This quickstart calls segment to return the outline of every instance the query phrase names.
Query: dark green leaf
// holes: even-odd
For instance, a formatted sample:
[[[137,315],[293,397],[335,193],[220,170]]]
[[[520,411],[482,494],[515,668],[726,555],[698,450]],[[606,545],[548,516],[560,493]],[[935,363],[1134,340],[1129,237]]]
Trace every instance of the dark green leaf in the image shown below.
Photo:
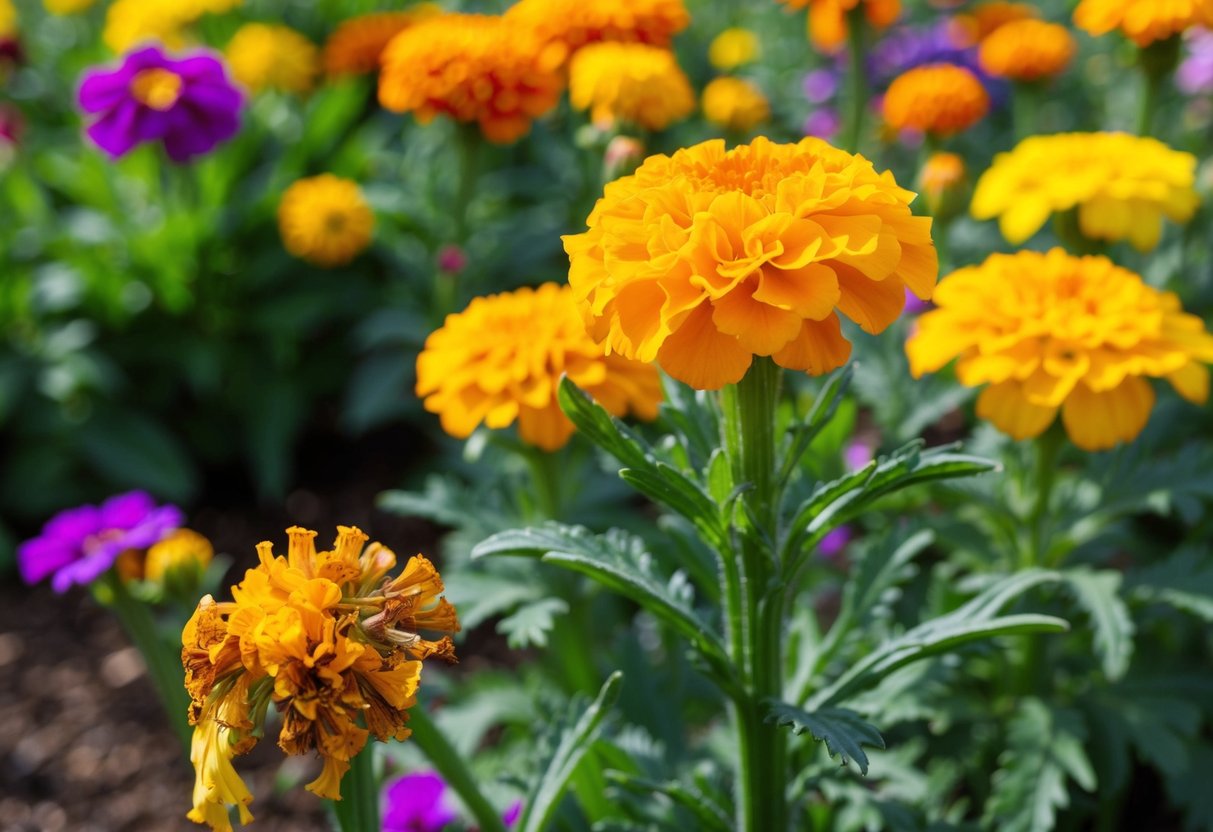
[[[808,732],[816,739],[825,743],[829,754],[833,756],[840,756],[844,764],[853,759],[861,773],[867,775],[869,761],[862,745],[884,749],[886,744],[877,729],[865,721],[856,712],[843,708],[824,708],[811,713],[782,702],[772,700],[768,703],[768,711],[765,721],[781,726],[788,726],[797,734]]]
[[[1125,674],[1132,656],[1134,627],[1127,608],[1119,593],[1123,574],[1108,570],[1097,572],[1085,567],[1065,571],[1063,576],[1079,603],[1088,613],[1094,632],[1094,645],[1100,656],[1104,672],[1108,679],[1115,681]]]

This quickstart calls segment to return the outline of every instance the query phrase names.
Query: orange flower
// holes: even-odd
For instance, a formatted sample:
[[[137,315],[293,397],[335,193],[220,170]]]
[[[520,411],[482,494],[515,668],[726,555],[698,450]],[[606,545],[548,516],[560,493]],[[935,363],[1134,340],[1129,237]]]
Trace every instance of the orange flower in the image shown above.
[[[561,43],[570,55],[587,44],[607,41],[644,43],[667,48],[674,35],[686,28],[691,20],[682,0],[540,0],[520,0],[506,11],[505,17],[536,33],[544,43]]]
[[[842,47],[848,36],[847,14],[858,6],[861,0],[778,0],[793,9],[809,8],[808,27],[810,40],[821,50],[833,52]],[[878,28],[884,28],[896,21],[901,12],[901,0],[862,0],[865,15],[870,24]]]
[[[909,205],[914,195],[898,187],[889,173],[878,174],[870,162],[810,137],[796,144],[775,144],[763,137],[728,151],[722,139],[706,142],[667,156],[652,156],[634,173],[609,184],[588,220],[589,231],[562,238],[571,261],[569,280],[592,337],[626,357],[659,364],[668,374],[698,389],[716,389],[743,378],[755,355],[770,356],[781,366],[820,375],[842,365],[850,355],[850,344],[842,335],[836,309],[872,333],[882,331],[901,314],[907,287],[922,299],[930,298],[939,265],[930,235],[931,219],[912,216]]]
[[[440,7],[433,3],[422,3],[403,11],[366,14],[344,20],[329,37],[324,46],[323,61],[326,72],[331,76],[353,74],[366,74],[378,71],[383,50],[396,35],[415,23],[441,13]]]
[[[883,110],[885,119],[891,128],[902,130],[909,129],[941,136],[949,136],[970,128],[985,116],[990,106],[989,97],[980,80],[969,69],[949,64],[932,64],[909,70],[894,80],[885,96]]]
[[[379,88],[380,103],[394,112],[411,112],[423,124],[444,113],[461,122],[477,122],[486,140],[509,144],[529,132],[532,120],[556,107],[564,84],[561,68],[566,50],[558,44],[545,45],[534,31],[501,17],[464,14],[443,14],[423,21],[397,34],[383,51]]]
[[[1005,24],[980,43],[979,59],[982,68],[991,75],[1021,81],[1034,81],[1060,74],[1068,65],[1076,52],[1076,44],[1067,27],[1032,19],[1026,19]]]
[[[725,76],[714,79],[704,88],[702,96],[702,110],[706,120],[723,128],[745,133],[770,119],[770,105],[765,95],[752,83],[743,79]]]
[[[958,16],[954,19],[960,31],[966,35],[965,40],[966,45],[979,43],[1002,26],[1014,21],[1037,18],[1039,14],[1038,10],[1032,5],[1026,3],[995,1],[978,4],[972,11]]]
[[[635,43],[617,43],[605,42],[587,46],[576,53],[570,65],[570,102],[575,110],[591,110],[591,118],[595,124],[611,125],[618,121],[655,131],[664,130],[672,123],[690,115],[695,107],[695,93],[671,50]]]
[[[1139,46],[1144,47],[1156,41],[1168,39],[1194,26],[1213,26],[1213,0],[1082,0],[1074,12],[1074,22],[1090,34],[1100,36],[1119,29]]]

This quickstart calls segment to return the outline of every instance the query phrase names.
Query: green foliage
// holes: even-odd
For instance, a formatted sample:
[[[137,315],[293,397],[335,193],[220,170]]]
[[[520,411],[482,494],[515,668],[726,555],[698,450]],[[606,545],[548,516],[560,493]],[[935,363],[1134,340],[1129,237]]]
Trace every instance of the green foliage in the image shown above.
[[[783,702],[770,702],[767,720],[781,726],[787,726],[796,734],[810,733],[817,741],[824,742],[830,755],[840,757],[844,765],[853,760],[862,774],[867,774],[869,762],[863,745],[884,749],[885,743],[879,732],[853,711],[843,708],[822,708],[811,713]]]

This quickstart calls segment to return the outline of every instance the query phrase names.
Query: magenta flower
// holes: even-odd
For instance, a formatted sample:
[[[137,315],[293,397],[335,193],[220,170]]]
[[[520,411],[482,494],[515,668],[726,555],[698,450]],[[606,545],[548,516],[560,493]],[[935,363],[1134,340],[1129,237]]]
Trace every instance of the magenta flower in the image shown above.
[[[154,45],[128,53],[116,70],[92,70],[85,76],[79,91],[79,103],[84,111],[97,117],[85,131],[96,145],[113,158],[121,157],[141,143],[161,141],[170,159],[180,163],[209,152],[218,144],[232,137],[239,129],[243,96],[229,79],[221,61],[211,54],[199,53],[181,58],[171,57]]]
[[[149,495],[141,491],[134,491],[110,498],[99,506],[88,505],[62,511],[45,524],[40,536],[21,544],[17,550],[18,567],[24,581],[29,584],[37,583],[52,574],[52,588],[61,594],[74,584],[88,585],[111,567],[119,554],[129,549],[144,549],[159,541],[183,523],[182,511],[171,505],[157,506]]]
[[[382,832],[439,832],[458,818],[457,812],[445,799],[447,785],[440,775],[434,772],[413,772],[405,775],[391,782],[383,791],[386,803],[382,824]],[[505,814],[502,819],[507,827],[511,827],[520,815],[521,803],[515,803]]]
[[[854,537],[854,533],[850,526],[842,525],[832,530],[823,537],[817,547],[817,555],[825,561],[832,561],[838,558]]]

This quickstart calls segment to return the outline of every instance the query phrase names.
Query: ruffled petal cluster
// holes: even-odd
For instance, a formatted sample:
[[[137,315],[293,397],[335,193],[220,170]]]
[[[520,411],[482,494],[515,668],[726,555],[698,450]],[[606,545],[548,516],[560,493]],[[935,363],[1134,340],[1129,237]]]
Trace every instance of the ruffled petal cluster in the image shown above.
[[[682,0],[580,0],[520,0],[507,10],[506,18],[536,33],[543,42],[561,44],[570,55],[585,45],[604,41],[645,43],[668,48],[673,36],[689,26],[690,16]]]
[[[569,287],[550,283],[533,290],[528,288],[475,299],[463,312],[448,316],[442,328],[430,334],[417,362],[417,395],[424,397],[426,410],[439,414],[444,431],[461,439],[470,435],[481,422],[488,428],[505,428],[517,421],[521,439],[550,452],[564,446],[575,429],[559,408],[556,392],[563,373],[611,413],[620,417],[629,412],[646,421],[655,418],[663,396],[659,374],[653,367],[616,355],[608,355],[586,332]]]
[[[836,51],[844,45],[848,36],[847,13],[862,3],[866,19],[873,26],[879,28],[887,27],[897,20],[901,13],[901,0],[778,0],[793,9],[809,8],[808,26],[809,37],[818,48],[827,51]]]
[[[1115,241],[1127,239],[1140,251],[1150,251],[1160,242],[1163,216],[1181,224],[1190,220],[1200,203],[1194,185],[1197,159],[1189,153],[1177,151],[1154,139],[1119,133],[1073,133],[1031,137],[1019,143],[1012,151],[996,156],[991,167],[979,179],[970,209],[975,219],[998,218],[1003,236],[1015,245],[1026,241],[1046,223],[1052,214],[1077,209],[1080,229],[1086,238]]]
[[[589,110],[595,124],[625,123],[654,131],[663,130],[671,124],[690,115],[695,107],[695,92],[672,51],[644,44],[604,42],[587,46],[576,53],[570,65],[570,102],[576,110]]]
[[[1056,248],[1047,254],[1026,251],[1013,255],[994,254],[980,266],[963,268],[941,281],[934,298],[937,309],[922,315],[906,348],[914,376],[938,370],[956,357],[959,382],[971,388],[987,384],[978,401],[978,414],[1018,440],[1039,435],[1051,425],[1059,411],[1070,439],[1084,450],[1100,450],[1134,439],[1146,425],[1155,397],[1147,378],[1166,378],[1184,398],[1201,404],[1208,398],[1209,372],[1204,365],[1213,361],[1213,340],[1198,317],[1184,313],[1176,295],[1151,288],[1137,275],[1102,257],[1073,257]]]
[[[1074,13],[1075,24],[1096,37],[1118,29],[1139,46],[1145,47],[1156,41],[1168,39],[1195,26],[1213,27],[1213,0],[1081,0]]]
[[[982,68],[990,75],[1028,82],[1059,75],[1067,68],[1076,51],[1076,41],[1065,26],[1029,18],[1008,23],[1000,27],[981,42],[979,57]]]
[[[562,45],[545,43],[535,31],[504,17],[464,14],[443,14],[425,20],[396,35],[384,50],[379,85],[380,104],[394,112],[411,112],[423,124],[443,113],[461,122],[476,122],[489,142],[510,143],[530,131],[531,122],[556,107],[564,86],[562,67],[566,53]]]
[[[312,89],[320,68],[319,52],[316,46],[298,31],[280,24],[248,23],[237,29],[225,51],[235,79],[254,93],[270,89],[294,93],[306,93]]]
[[[942,63],[917,67],[902,74],[893,81],[884,97],[883,112],[886,123],[898,130],[910,130],[942,136],[950,136],[968,129],[981,120],[990,110],[990,97],[978,76],[966,68],[951,64]]]
[[[449,636],[431,642],[421,632],[458,632],[456,611],[442,596],[443,582],[431,563],[420,554],[410,559],[399,577],[388,577],[397,557],[354,527],[340,527],[331,551],[316,551],[313,531],[292,527],[287,557],[274,556],[270,542],[257,545],[259,561],[232,590],[231,603],[204,597],[182,633],[185,685],[192,699],[190,721],[195,727],[191,756],[196,776],[190,820],[229,831],[228,806],[238,807],[242,823],[250,821],[252,795],[236,773],[232,759],[251,750],[264,730],[266,710],[273,705],[282,716],[278,744],[286,754],[319,753],[324,770],[307,788],[321,797],[340,800],[340,781],[354,755],[361,751],[370,737],[404,739],[409,735],[407,709],[415,704],[422,660],[433,655],[454,662],[454,648]]]
[[[347,264],[370,245],[374,228],[374,215],[356,183],[330,174],[323,174],[295,181],[284,193],[278,208],[279,227],[284,246],[292,255],[323,267],[333,267]]]
[[[702,96],[702,108],[705,119],[727,130],[745,133],[770,119],[770,103],[759,88],[748,80],[727,76],[714,79],[704,88]]]
[[[379,70],[381,56],[388,43],[398,34],[419,21],[441,14],[441,9],[436,3],[419,3],[405,10],[373,13],[358,16],[344,20],[332,33],[325,42],[323,57],[325,71],[331,76],[374,73]]]
[[[721,139],[647,159],[635,173],[609,184],[588,220],[588,232],[563,237],[571,262],[569,280],[592,336],[626,357],[659,364],[670,375],[698,389],[716,389],[743,378],[755,355],[770,356],[781,366],[820,375],[841,366],[850,355],[850,344],[841,333],[838,311],[872,334],[884,330],[904,308],[906,288],[922,299],[930,298],[939,269],[928,218],[912,216],[909,206],[915,195],[898,187],[890,173],[878,173],[869,161],[810,137],[796,144],[776,144],[763,137],[728,151]]]

